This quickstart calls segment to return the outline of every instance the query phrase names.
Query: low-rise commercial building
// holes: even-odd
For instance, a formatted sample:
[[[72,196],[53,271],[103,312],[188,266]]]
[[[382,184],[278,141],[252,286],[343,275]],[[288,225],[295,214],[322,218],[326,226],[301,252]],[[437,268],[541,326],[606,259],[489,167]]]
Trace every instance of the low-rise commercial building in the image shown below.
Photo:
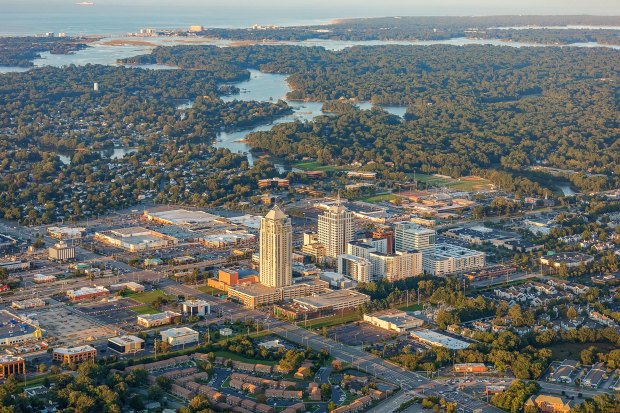
[[[28,342],[35,341],[42,338],[43,333],[39,326],[28,319],[20,317],[5,310],[0,311],[0,346],[11,346]]]
[[[101,297],[105,297],[109,295],[110,291],[104,287],[100,286],[96,286],[94,287],[84,287],[74,290],[69,290],[66,294],[69,299],[73,301],[79,301],[93,299]]]
[[[47,229],[48,234],[53,238],[61,240],[72,239],[81,239],[86,232],[86,228],[80,227],[62,227],[52,226]]]
[[[325,313],[327,311],[331,311],[333,312],[346,309],[355,308],[370,301],[370,297],[368,295],[352,290],[335,290],[309,296],[296,298],[292,301],[298,305],[311,311],[317,311]]]
[[[574,405],[574,401],[566,401],[560,397],[556,396],[544,395],[535,395],[530,397],[527,401],[524,406],[525,408],[536,409],[543,413],[569,413]]]
[[[57,279],[55,276],[51,275],[35,274],[33,277],[33,282],[37,284],[39,284],[55,282]]]
[[[110,291],[117,291],[128,290],[132,292],[139,293],[146,291],[144,285],[131,281],[128,282],[121,283],[117,284],[114,284],[109,286]]]
[[[9,272],[16,271],[24,271],[30,269],[31,265],[30,261],[11,258],[7,260],[0,261],[0,268],[1,268]]]
[[[25,363],[23,358],[10,355],[0,355],[0,379],[5,379],[12,375],[19,375],[24,374],[25,370]]]
[[[582,265],[586,265],[591,263],[594,261],[594,257],[590,255],[584,254],[577,252],[564,252],[545,256],[540,258],[540,263],[547,266],[551,266],[555,268],[559,268],[563,266],[567,268],[576,268]]]
[[[181,327],[179,328],[172,328],[161,332],[161,336],[162,340],[173,346],[194,344],[199,341],[199,333],[191,328],[185,327]]]
[[[458,363],[454,365],[454,371],[457,373],[483,373],[488,372],[488,367],[483,363]]]
[[[94,239],[107,244],[133,252],[149,250],[163,248],[173,246],[178,243],[178,239],[174,237],[141,227],[130,227],[128,228],[116,229],[108,231],[99,232],[95,233]]]
[[[240,303],[249,308],[256,308],[260,307],[288,301],[313,294],[317,294],[329,289],[328,283],[324,281],[315,279],[303,279],[291,285],[277,288],[265,286],[261,284],[238,285],[229,288],[228,293],[230,298]]]
[[[363,320],[371,324],[383,329],[400,333],[404,333],[415,328],[421,327],[424,323],[422,320],[412,316],[403,311],[391,309],[370,314],[366,314],[363,316]]]
[[[446,335],[433,330],[421,329],[421,330],[410,331],[410,336],[415,340],[428,345],[433,346],[444,347],[453,350],[459,350],[467,348],[472,344],[463,340]]]
[[[121,336],[108,339],[108,348],[118,353],[123,354],[133,354],[144,350],[145,341],[140,338],[136,336],[130,335]]]
[[[63,347],[54,349],[52,354],[52,358],[54,361],[58,361],[62,363],[77,363],[82,362],[88,360],[92,360],[96,359],[97,351],[95,348],[88,345],[84,345],[86,346],[72,347],[71,348]]]
[[[182,306],[184,314],[191,316],[201,316],[203,317],[210,313],[210,304],[203,300],[190,300],[183,302]]]
[[[43,299],[39,298],[31,298],[33,299],[29,299],[18,301],[13,301],[11,305],[13,309],[22,310],[36,308],[45,307],[46,303]]]
[[[146,314],[137,316],[137,324],[147,328],[170,324],[181,318],[181,314],[175,312],[169,311],[164,311],[164,312],[153,314]]]

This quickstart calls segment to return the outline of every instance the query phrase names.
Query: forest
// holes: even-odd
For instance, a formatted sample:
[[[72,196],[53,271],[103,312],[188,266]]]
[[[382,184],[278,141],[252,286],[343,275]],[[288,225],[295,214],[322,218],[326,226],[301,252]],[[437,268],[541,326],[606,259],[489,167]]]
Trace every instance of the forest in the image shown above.
[[[260,29],[206,28],[201,35],[223,39],[261,41],[302,41],[312,39],[360,41],[369,40],[443,40],[462,37],[478,37],[494,39],[506,39],[538,43],[551,43],[566,44],[578,42],[593,41],[609,44],[620,44],[620,31],[602,28],[594,34],[590,29],[566,28],[550,31],[537,28],[522,28],[526,26],[544,27],[573,26],[617,26],[619,20],[614,16],[431,16],[427,17],[394,17],[345,19],[337,20],[324,25],[265,28]],[[520,30],[494,30],[498,27],[505,28],[518,26]]]
[[[53,54],[68,54],[85,48],[97,38],[67,37],[0,37],[0,66],[30,67],[34,65],[33,60],[39,57],[42,52],[49,52]]]
[[[221,85],[245,79],[250,75],[247,71],[215,63],[207,70],[186,71],[182,70],[158,71],[119,67],[95,66],[56,68],[48,67],[21,73],[11,73],[0,76],[0,217],[29,223],[46,222],[107,212],[112,209],[134,204],[145,197],[165,202],[191,202],[198,204],[223,203],[247,193],[256,185],[256,175],[268,177],[275,173],[272,166],[258,163],[255,168],[249,168],[245,157],[226,150],[216,150],[211,143],[220,129],[242,127],[267,121],[292,111],[285,102],[265,102],[223,101]],[[99,151],[113,146],[135,147],[137,152],[115,161],[103,158]],[[63,152],[70,154],[70,164],[64,166],[57,155]],[[178,110],[177,105],[192,103],[192,108]],[[99,91],[93,91],[93,82],[99,82]]]
[[[522,171],[533,165],[546,165],[609,176],[607,180],[583,179],[582,189],[598,190],[616,185],[612,182],[620,172],[618,72],[620,55],[616,50],[564,48],[516,48],[485,46],[419,46],[353,47],[340,51],[290,46],[253,46],[223,49],[207,46],[184,46],[155,49],[152,54],[133,58],[128,62],[170,64],[196,69],[215,60],[225,61],[240,68],[258,68],[265,72],[289,74],[290,99],[326,101],[332,100],[370,101],[376,104],[400,104],[408,107],[405,121],[378,111],[370,112],[348,110],[336,117],[320,118],[309,124],[285,124],[250,137],[251,144],[256,148],[289,158],[308,156],[330,162],[344,164],[354,161],[397,162],[399,170],[411,173],[414,169],[460,176],[477,168]]]

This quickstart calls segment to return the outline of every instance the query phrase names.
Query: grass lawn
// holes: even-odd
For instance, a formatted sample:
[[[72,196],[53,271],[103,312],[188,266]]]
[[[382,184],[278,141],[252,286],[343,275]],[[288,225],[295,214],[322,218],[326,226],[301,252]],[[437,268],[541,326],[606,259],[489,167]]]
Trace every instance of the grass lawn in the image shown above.
[[[445,186],[455,190],[464,191],[470,191],[484,189],[489,189],[492,187],[492,183],[488,180],[480,177],[468,176],[470,177],[462,177],[459,179],[447,178],[419,173],[415,173],[416,180],[434,186]],[[409,175],[413,177],[413,173]]]
[[[551,349],[553,358],[559,360],[569,359],[580,360],[580,352],[583,350],[593,346],[599,349],[600,351],[605,352],[615,349],[614,345],[609,343],[563,343],[555,345],[548,347]]]
[[[278,361],[268,360],[263,360],[253,359],[247,358],[241,355],[227,351],[216,351],[215,355],[230,359],[236,361],[244,362],[249,363],[255,363],[270,365],[274,365],[278,364]]]
[[[371,203],[376,202],[391,201],[395,199],[397,197],[393,194],[376,194],[378,195],[374,195],[366,197],[361,198],[358,200]]]
[[[423,309],[423,306],[421,305],[415,304],[411,304],[408,306],[405,304],[398,307],[398,309],[405,311],[418,311]]]
[[[161,290],[154,290],[152,291],[144,292],[142,293],[132,294],[126,297],[136,300],[141,303],[146,304],[152,304],[158,297],[167,298],[171,300],[176,298],[166,294]]]
[[[298,326],[303,327],[310,329],[319,329],[323,327],[329,327],[333,326],[357,321],[361,320],[360,315],[356,312],[352,312],[342,315],[339,314],[331,316],[307,321],[307,324],[303,321],[297,323]]]
[[[305,161],[294,164],[293,167],[304,171],[331,171],[340,170],[344,169],[344,167],[332,165],[323,165],[315,161]]]
[[[223,291],[213,287],[206,285],[202,285],[195,288],[204,293],[212,295],[216,295],[218,296],[222,294],[227,295],[227,293]]]
[[[132,307],[131,310],[132,311],[140,315],[151,314],[155,314],[161,312],[154,308],[149,304],[143,304],[145,305],[135,306],[137,307]]]

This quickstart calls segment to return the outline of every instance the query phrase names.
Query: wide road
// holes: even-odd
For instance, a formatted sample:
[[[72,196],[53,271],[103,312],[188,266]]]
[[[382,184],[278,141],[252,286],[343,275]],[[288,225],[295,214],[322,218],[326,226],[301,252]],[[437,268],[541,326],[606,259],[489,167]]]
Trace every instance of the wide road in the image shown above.
[[[311,348],[316,351],[323,349],[328,350],[332,356],[343,361],[358,369],[385,381],[400,386],[402,390],[394,396],[379,404],[374,411],[379,412],[392,412],[411,397],[408,392],[426,385],[429,389],[434,387],[434,382],[421,374],[407,370],[395,364],[357,348],[349,346],[300,327],[294,324],[278,319],[274,319],[264,312],[244,308],[237,304],[220,299],[201,292],[193,286],[184,284],[165,286],[166,290],[207,300],[219,306],[223,313],[223,318],[234,320],[238,319],[255,320],[267,327],[269,331],[297,344]],[[502,411],[457,390],[454,386],[443,385],[446,400],[457,402],[462,413],[473,413],[478,411],[484,413],[494,413]],[[441,395],[434,392],[430,394]]]

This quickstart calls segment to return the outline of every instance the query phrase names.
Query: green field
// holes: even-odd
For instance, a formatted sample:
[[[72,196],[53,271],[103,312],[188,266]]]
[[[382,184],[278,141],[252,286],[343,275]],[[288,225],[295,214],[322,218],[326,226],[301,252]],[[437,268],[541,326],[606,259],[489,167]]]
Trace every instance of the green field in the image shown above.
[[[397,308],[404,311],[418,311],[423,309],[423,307],[422,305],[414,304],[410,304],[408,307],[405,303],[405,305],[399,306]]]
[[[263,360],[253,359],[247,358],[238,354],[227,351],[217,351],[214,355],[227,358],[232,360],[237,361],[248,363],[255,363],[270,365],[275,365],[279,363],[277,361],[269,360]]]
[[[132,311],[140,315],[151,314],[155,314],[160,312],[152,307],[150,304],[146,304],[138,306],[134,307],[131,307],[131,311]]]
[[[308,329],[319,329],[325,327],[331,327],[337,325],[358,321],[361,319],[360,315],[356,312],[352,312],[342,315],[335,315],[312,320],[308,320],[307,323],[303,321],[297,323],[298,326],[307,328]]]
[[[324,165],[319,163],[315,161],[303,161],[292,165],[293,167],[304,171],[331,171],[340,170],[344,169],[344,167],[332,165]]]
[[[143,304],[130,309],[136,313],[141,315],[146,314],[153,314],[161,312],[152,306],[153,302],[160,298],[165,298],[172,301],[176,299],[176,297],[166,294],[160,290],[154,290],[152,291],[128,295],[127,298],[130,298]]]
[[[169,295],[165,294],[162,290],[154,290],[152,291],[128,295],[127,297],[137,301],[144,304],[152,304],[158,297],[166,298],[173,301],[176,297]]]
[[[361,198],[358,200],[371,203],[376,202],[381,202],[388,201],[388,202],[393,200],[397,197],[393,194],[376,194],[378,195],[373,195],[366,197]]]
[[[213,287],[205,285],[202,285],[195,288],[202,292],[211,295],[216,295],[218,296],[222,294],[227,295],[227,293],[223,291]]]
[[[470,191],[484,189],[489,189],[492,187],[492,183],[488,180],[480,177],[464,177],[457,179],[424,174],[416,173],[414,178],[418,181],[433,186],[443,186],[448,187],[451,189],[462,191]],[[413,177],[413,173],[409,175]]]
[[[581,351],[590,347],[597,347],[600,351],[605,352],[615,349],[613,345],[609,343],[562,343],[555,345],[549,347],[552,352],[553,359],[559,360],[570,359],[579,360]]]

